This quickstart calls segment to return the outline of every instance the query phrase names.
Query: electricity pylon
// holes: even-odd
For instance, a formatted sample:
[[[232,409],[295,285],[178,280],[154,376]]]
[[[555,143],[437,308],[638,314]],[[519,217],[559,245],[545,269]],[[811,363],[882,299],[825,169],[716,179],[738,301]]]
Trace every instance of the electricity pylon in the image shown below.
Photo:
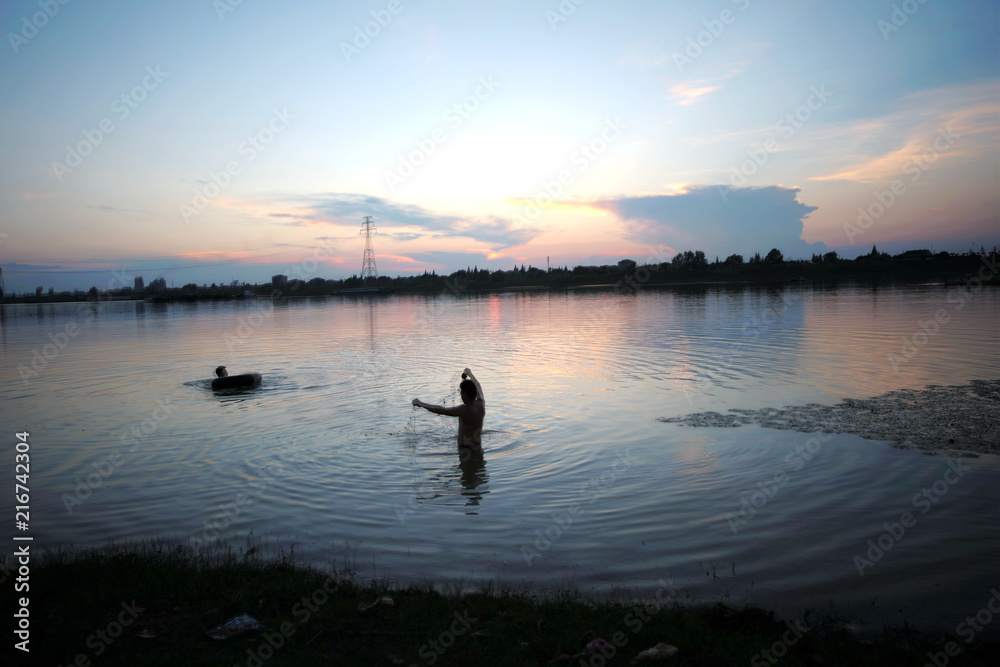
[[[362,225],[361,233],[365,235],[366,239],[361,276],[363,283],[369,277],[373,278],[377,280],[378,274],[372,242],[372,233],[377,230],[374,225],[372,216],[365,216]]]

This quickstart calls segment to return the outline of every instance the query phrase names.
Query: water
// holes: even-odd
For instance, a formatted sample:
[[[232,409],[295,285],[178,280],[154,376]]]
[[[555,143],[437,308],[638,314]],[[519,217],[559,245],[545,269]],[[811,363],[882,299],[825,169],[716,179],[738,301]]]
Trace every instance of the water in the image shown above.
[[[2,423],[9,441],[19,429],[31,432],[31,532],[38,548],[163,536],[190,544],[245,544],[247,538],[295,548],[296,555],[321,567],[350,556],[362,575],[473,586],[484,580],[549,589],[569,585],[600,596],[622,590],[648,595],[665,580],[699,599],[757,603],[790,615],[804,606],[833,607],[863,622],[903,621],[948,632],[984,606],[999,583],[1000,456],[962,460],[960,478],[946,459],[842,434],[809,441],[815,435],[754,427],[693,429],[656,420],[689,412],[837,402],[902,389],[1000,378],[996,290],[967,293],[962,308],[939,286],[645,290],[626,296],[607,291],[521,292],[464,297],[401,295],[373,298],[167,304],[117,303],[2,307]],[[454,421],[410,406],[411,398],[453,406],[462,369],[469,366],[481,381],[487,401],[484,463],[463,466],[456,455]],[[218,364],[264,374],[264,384],[253,392],[213,393],[207,383]],[[889,548],[860,573],[857,561],[879,537]],[[950,317],[930,336],[919,325],[943,310]],[[937,503],[913,497],[938,483]],[[902,337],[916,342],[913,355],[901,357]],[[909,527],[894,528],[905,511],[914,515]]]

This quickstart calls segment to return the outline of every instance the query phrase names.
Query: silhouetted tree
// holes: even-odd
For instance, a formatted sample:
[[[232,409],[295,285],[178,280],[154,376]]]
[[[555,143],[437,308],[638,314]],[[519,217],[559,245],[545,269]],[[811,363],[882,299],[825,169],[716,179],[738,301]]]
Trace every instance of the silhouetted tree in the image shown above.
[[[768,253],[764,259],[764,264],[778,264],[783,263],[784,260],[781,251],[776,248],[772,248]]]

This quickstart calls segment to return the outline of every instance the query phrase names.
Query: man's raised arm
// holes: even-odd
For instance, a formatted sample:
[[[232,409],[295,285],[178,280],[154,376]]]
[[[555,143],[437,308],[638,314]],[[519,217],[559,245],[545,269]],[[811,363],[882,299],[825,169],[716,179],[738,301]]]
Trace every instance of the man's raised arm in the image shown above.
[[[482,399],[485,405],[485,398],[482,387],[469,368],[465,368],[463,375],[467,376],[476,386],[477,392],[478,397]]]

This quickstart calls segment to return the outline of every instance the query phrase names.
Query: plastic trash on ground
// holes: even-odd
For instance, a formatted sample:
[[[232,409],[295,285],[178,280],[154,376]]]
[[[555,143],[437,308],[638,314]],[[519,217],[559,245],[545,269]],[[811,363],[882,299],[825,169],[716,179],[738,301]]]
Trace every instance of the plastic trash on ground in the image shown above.
[[[679,649],[677,647],[663,643],[659,643],[655,646],[641,652],[631,661],[631,664],[637,664],[641,662],[658,660],[672,656],[677,653]]]
[[[212,638],[218,640],[223,640],[247,631],[260,629],[261,625],[257,620],[245,613],[233,617],[224,623],[215,627],[206,634]]]
[[[361,603],[358,608],[359,612],[365,612],[381,604],[385,606],[392,607],[394,606],[394,600],[388,596],[384,596],[370,603]]]

